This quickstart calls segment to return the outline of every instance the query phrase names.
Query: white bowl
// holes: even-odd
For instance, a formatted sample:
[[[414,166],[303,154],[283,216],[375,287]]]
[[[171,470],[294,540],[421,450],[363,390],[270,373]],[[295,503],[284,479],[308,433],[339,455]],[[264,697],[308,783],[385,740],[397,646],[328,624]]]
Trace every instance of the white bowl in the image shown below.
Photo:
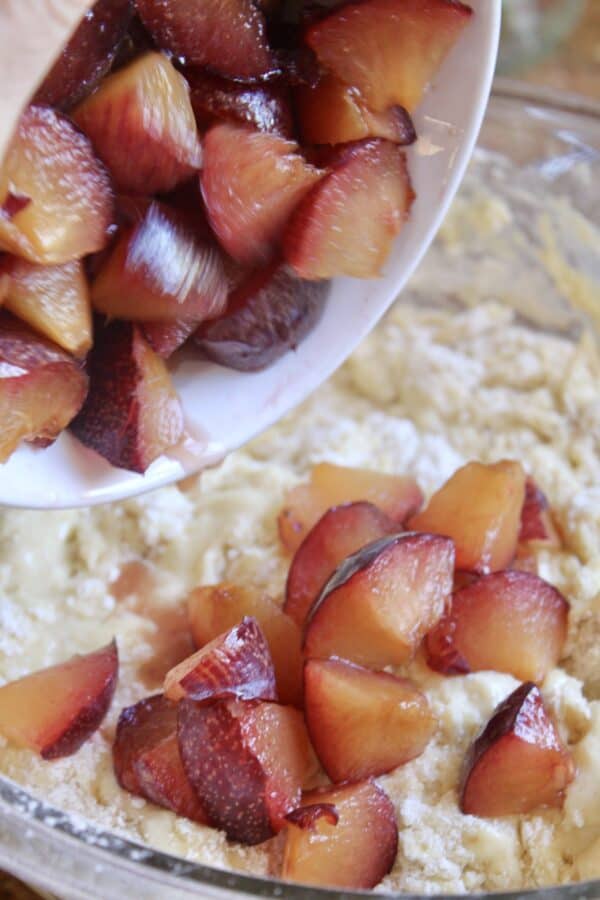
[[[499,37],[501,0],[469,0],[476,13],[448,57],[414,117],[419,140],[408,151],[410,172],[417,195],[409,221],[398,237],[382,278],[367,281],[345,278],[333,280],[323,319],[297,351],[288,353],[272,366],[260,373],[239,373],[186,355],[175,364],[174,375],[186,417],[188,437],[177,452],[157,459],[143,476],[113,467],[66,432],[49,448],[42,450],[23,445],[0,470],[0,504],[37,508],[56,508],[89,505],[125,498],[177,480],[214,463],[280,418],[333,372],[377,322],[405,284],[429,246],[460,183],[480,129],[492,81]]]

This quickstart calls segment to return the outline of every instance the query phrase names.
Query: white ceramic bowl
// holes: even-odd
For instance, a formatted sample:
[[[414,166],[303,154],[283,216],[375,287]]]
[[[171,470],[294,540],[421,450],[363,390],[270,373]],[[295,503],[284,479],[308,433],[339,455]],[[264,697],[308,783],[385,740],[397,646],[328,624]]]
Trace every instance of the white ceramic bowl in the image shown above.
[[[214,463],[282,416],[332,373],[376,323],[400,291],[429,246],[458,187],[475,144],[486,107],[495,65],[499,34],[501,0],[469,0],[476,13],[444,63],[414,118],[419,140],[408,151],[410,172],[417,195],[409,221],[399,236],[381,279],[367,281],[345,278],[334,279],[322,321],[295,352],[290,352],[262,373],[239,373],[186,355],[174,364],[175,383],[182,399],[189,436],[177,452],[156,460],[143,476],[113,467],[65,432],[53,446],[43,450],[22,446],[0,470],[0,504],[38,508],[55,508],[95,504],[131,496],[182,478]]]

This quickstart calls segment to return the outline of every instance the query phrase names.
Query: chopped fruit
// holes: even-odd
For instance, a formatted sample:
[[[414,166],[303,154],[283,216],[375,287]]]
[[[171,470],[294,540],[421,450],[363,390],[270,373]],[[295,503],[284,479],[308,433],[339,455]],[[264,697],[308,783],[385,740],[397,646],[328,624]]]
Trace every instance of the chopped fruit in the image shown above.
[[[272,132],[290,139],[294,130],[291,111],[286,90],[279,85],[270,83],[244,84],[228,80],[199,69],[192,69],[185,72],[191,89],[190,97],[198,125],[203,130],[221,119],[249,125],[263,132]]]
[[[326,75],[314,86],[299,86],[293,94],[302,138],[307,144],[339,144],[374,137],[384,138],[402,145],[411,144],[417,139],[411,118],[402,106],[394,106],[382,112],[375,112],[362,102],[356,90],[331,75]]]
[[[267,641],[256,619],[245,616],[240,624],[214,639],[168,672],[165,678],[164,693],[171,700],[177,701],[185,697],[197,701],[215,700],[232,698],[242,700],[277,700],[274,669]]]
[[[248,265],[265,263],[274,255],[280,240],[282,230],[299,201],[323,173],[307,164],[299,154],[297,145],[275,134],[265,133],[231,123],[221,123],[212,127],[204,137],[204,159],[201,180],[202,191],[211,225],[223,247],[236,260]]]
[[[185,770],[199,798],[215,826],[225,831],[229,839],[248,844],[255,844],[266,840],[283,827],[285,815],[298,805],[309,760],[309,743],[301,714],[293,708],[260,701],[220,701],[205,706],[184,698],[178,705],[178,740]]]
[[[32,106],[23,114],[0,171],[0,248],[39,264],[60,264],[102,249],[106,241],[106,233],[113,217],[113,202],[110,181],[104,168],[94,155],[90,142],[67,118],[50,108]]]
[[[22,440],[46,444],[51,443],[73,418],[82,406],[87,392],[88,380],[79,363],[57,346],[38,335],[7,313],[2,311],[0,318],[0,462],[6,461]]]
[[[200,168],[202,155],[194,116],[185,79],[161,53],[148,53],[104,79],[97,91],[76,108],[73,115],[75,121],[92,140],[95,150],[108,167],[119,189],[146,194],[168,191]]]
[[[333,782],[356,781],[386,773],[421,754],[435,730],[435,720],[425,696],[410,680],[396,677],[385,672],[375,672],[339,659],[317,660],[307,660],[304,671],[305,716],[311,741],[324,769]]]
[[[118,653],[115,641],[103,648],[88,654],[75,656],[67,661],[33,673],[0,687],[0,732],[9,740],[22,747],[26,747],[38,753],[45,759],[54,759],[74,754],[99,727],[110,705],[117,682],[118,668]]]
[[[75,356],[84,356],[92,345],[92,319],[88,286],[81,262],[73,261],[57,266],[38,266],[17,258],[11,258],[4,269],[8,277],[5,300],[5,307],[16,316]]]
[[[205,66],[211,70],[235,80],[254,80],[269,73],[274,67],[267,40],[264,16],[250,0],[180,0],[168,4],[161,0],[136,0],[138,13],[158,45],[189,65]]]
[[[552,548],[560,548],[561,540],[553,521],[552,514],[547,498],[532,478],[528,477],[525,484],[525,498],[521,513],[520,533],[518,537],[519,543],[537,546],[544,546]]]
[[[198,587],[189,594],[188,605],[191,631],[196,645],[201,647],[224,631],[234,626],[245,616],[252,616],[257,620],[268,642],[275,670],[278,695],[282,703],[300,706],[302,702],[302,670],[301,637],[299,628],[281,609],[277,603],[266,594],[244,587],[224,583],[219,585]]]
[[[536,575],[538,574],[538,568],[537,555],[528,542],[518,543],[516,554],[511,564],[511,569],[527,572]]]
[[[286,815],[286,821],[303,829],[313,829],[316,825],[319,819],[323,818],[327,822],[332,825],[337,825],[339,820],[339,816],[334,805],[329,803],[315,803],[315,804],[299,807]]]
[[[208,357],[219,364],[243,371],[257,371],[271,364],[289,350],[294,349],[312,329],[320,318],[329,286],[326,282],[312,283],[301,280],[279,262],[250,274],[230,295],[225,313],[216,319],[202,323],[195,336],[195,342]]]
[[[420,508],[423,500],[422,492],[413,478],[336,465],[331,463],[318,463],[311,471],[309,483],[296,486],[286,495],[284,508],[278,519],[279,534],[285,548],[291,552],[295,552],[310,530],[327,510],[338,505],[358,501],[367,501],[375,505],[399,525]]]
[[[121,321],[96,328],[95,342],[89,358],[90,389],[86,402],[71,426],[73,432],[80,441],[106,458],[113,465],[143,473],[153,461],[181,438],[183,431],[182,411],[169,374],[164,363],[147,344],[136,326]]]
[[[301,201],[292,216],[284,237],[284,257],[301,278],[320,279],[343,275],[363,278],[378,277],[389,254],[392,242],[406,220],[414,197],[404,154],[395,143],[375,138],[343,146],[337,154],[327,175],[315,185]]]
[[[525,814],[542,807],[562,807],[566,789],[575,776],[575,769],[571,755],[563,745],[552,721],[545,708],[541,694],[534,684],[528,682],[521,685],[497,707],[485,728],[473,744],[467,756],[460,805],[463,813],[486,817]]]
[[[469,21],[473,10],[456,0],[365,0],[344,5],[310,27],[306,36],[307,43],[313,49],[322,65],[345,83],[354,87],[368,106],[379,112],[399,104],[411,112],[417,107],[427,86]]]
[[[186,775],[181,759],[177,737],[177,705],[160,694],[145,699],[122,711],[119,718],[113,749],[113,762],[116,778],[123,788],[156,804],[201,824],[208,824],[208,818]]]
[[[454,565],[454,550],[451,540],[440,535],[404,533],[375,541],[346,559],[327,582],[312,608],[305,631],[304,652],[307,658],[338,656],[366,666],[382,668],[388,665],[401,665],[410,659],[423,637],[441,618],[450,600]]]
[[[87,12],[65,48],[36,93],[33,102],[66,109],[77,103],[93,89],[110,68],[127,31],[133,12],[131,0],[96,0],[91,10]]]
[[[431,667],[446,674],[490,669],[510,673],[520,680],[541,682],[549,671],[558,663],[567,635],[569,605],[563,596],[552,586],[534,574],[509,570],[483,576],[454,594],[451,608],[426,638],[428,662]]]
[[[328,814],[302,816],[302,807],[288,819],[282,874],[283,879],[300,883],[347,889],[369,889],[375,887],[391,869],[396,857],[398,842],[398,832],[393,804],[383,790],[370,780],[360,783],[329,788],[306,795],[302,800],[307,806],[334,807],[337,817],[336,824]]]
[[[308,534],[296,552],[288,572],[284,610],[299,626],[303,625],[309,611],[326,581],[345,558],[373,541],[398,530],[398,526],[385,514],[372,504],[364,501],[334,507],[326,512]]]
[[[525,474],[519,462],[502,461],[492,465],[471,462],[459,469],[431,498],[426,507],[407,523],[411,529],[444,534],[452,538],[456,545],[456,568],[484,574],[505,568],[509,565],[515,554],[520,526],[520,517],[525,495]]]
[[[173,321],[181,319],[197,322],[221,313],[227,300],[227,280],[219,252],[213,244],[196,239],[194,234],[181,220],[177,213],[164,205],[152,202],[137,224],[123,232],[107,259],[101,266],[92,285],[92,301],[94,308],[110,317],[128,319],[134,321]]]
[[[139,323],[142,333],[152,348],[161,358],[166,359],[170,358],[172,354],[182,346],[196,329],[198,323],[191,321],[177,320],[170,322],[147,322]]]

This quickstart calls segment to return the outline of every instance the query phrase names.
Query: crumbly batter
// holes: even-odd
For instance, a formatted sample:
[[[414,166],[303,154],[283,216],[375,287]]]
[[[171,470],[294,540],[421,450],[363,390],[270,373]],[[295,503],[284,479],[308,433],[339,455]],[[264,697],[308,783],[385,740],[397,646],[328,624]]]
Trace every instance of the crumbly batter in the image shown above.
[[[257,584],[281,598],[288,559],[280,552],[275,521],[285,491],[304,477],[312,463],[325,460],[414,475],[429,493],[467,459],[519,458],[555,506],[565,550],[540,553],[540,573],[564,592],[571,604],[569,639],[564,660],[542,685],[543,694],[573,752],[579,773],[568,791],[564,810],[490,820],[461,815],[457,805],[457,782],[465,751],[496,705],[517,686],[512,676],[489,672],[453,677],[437,676],[418,657],[407,669],[427,694],[440,722],[437,733],[422,756],[380,780],[397,808],[401,846],[395,867],[380,888],[425,893],[509,889],[600,877],[600,361],[590,335],[576,335],[564,309],[555,320],[571,336],[538,332],[523,321],[523,284],[506,248],[517,236],[511,211],[470,179],[427,262],[400,303],[336,375],[284,421],[198,479],[109,507],[63,512],[5,511],[0,517],[0,678],[9,680],[78,652],[90,651],[117,635],[121,660],[119,685],[110,713],[97,734],[73,757],[49,763],[4,743],[0,748],[0,770],[63,809],[75,811],[107,828],[185,858],[260,874],[272,871],[276,841],[255,849],[228,845],[221,833],[194,824],[121,791],[113,777],[110,748],[119,709],[158,689],[165,671],[190,649],[181,600],[192,586],[228,579]],[[585,308],[588,281],[568,278],[569,262],[554,257],[553,289],[573,288],[572,304]],[[488,267],[495,247],[495,281],[480,275]],[[538,234],[553,235],[551,214]],[[470,270],[461,263],[468,243],[471,256]],[[470,290],[480,277],[476,306]]]

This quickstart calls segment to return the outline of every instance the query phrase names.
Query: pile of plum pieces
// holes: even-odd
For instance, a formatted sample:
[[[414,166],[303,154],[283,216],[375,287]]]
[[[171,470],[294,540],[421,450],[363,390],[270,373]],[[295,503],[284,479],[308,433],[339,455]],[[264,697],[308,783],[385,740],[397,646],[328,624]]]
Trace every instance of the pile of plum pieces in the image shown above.
[[[402,147],[416,139],[411,117],[433,75],[471,17],[471,9],[456,0],[362,0],[325,7],[301,3],[291,16],[291,4],[270,0],[97,0],[23,115],[0,171],[0,360],[0,460],[5,461],[23,440],[46,446],[69,424],[75,437],[117,466],[140,472],[182,437],[184,426],[180,404],[164,361],[186,342],[197,353],[223,365],[246,371],[264,368],[301,341],[319,320],[331,276],[377,277],[414,198]]]
[[[543,807],[560,807],[575,772],[571,754],[563,743],[538,687],[560,658],[567,632],[568,604],[561,594],[536,574],[536,551],[561,545],[546,498],[517,462],[503,461],[489,466],[473,462],[458,470],[422,507],[423,497],[414,479],[324,464],[314,467],[309,482],[291,490],[278,520],[281,544],[291,557],[283,605],[250,586],[225,583],[195,588],[187,598],[189,625],[197,650],[166,672],[163,690],[121,711],[113,744],[114,771],[122,788],[196,822],[223,830],[230,840],[253,845],[276,837],[283,843],[282,879],[343,888],[373,888],[390,870],[396,858],[398,834],[394,805],[375,779],[421,755],[435,731],[437,721],[426,696],[411,679],[391,673],[420,654],[431,668],[446,676],[486,670],[510,673],[523,683],[499,705],[467,753],[457,799],[463,814],[488,817],[522,814]],[[0,687],[0,731],[49,759],[71,753],[97,728],[109,704],[118,674],[115,644]]]

